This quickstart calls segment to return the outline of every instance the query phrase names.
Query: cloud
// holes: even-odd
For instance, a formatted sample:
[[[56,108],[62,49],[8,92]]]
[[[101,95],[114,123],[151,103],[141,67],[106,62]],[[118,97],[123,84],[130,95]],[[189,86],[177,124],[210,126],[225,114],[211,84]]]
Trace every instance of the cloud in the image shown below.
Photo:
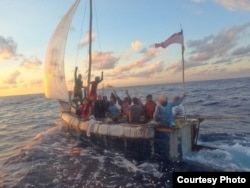
[[[21,73],[18,71],[16,71],[11,74],[10,75],[5,81],[4,79],[4,83],[7,84],[17,84],[17,81],[16,81],[18,77]]]
[[[21,68],[22,66],[22,68],[30,70],[37,69],[42,65],[42,62],[36,58],[32,58],[34,59],[24,59],[20,65]]]
[[[136,51],[137,50],[144,44],[140,41],[138,40],[132,43],[131,44],[131,48]]]
[[[237,70],[236,69],[235,73],[238,73],[239,77],[245,76],[249,77],[250,68],[241,68]]]
[[[82,47],[83,47],[89,44],[90,40],[89,39],[89,31],[86,33],[85,34],[82,40],[80,41],[79,46]],[[92,33],[92,43],[96,38],[96,34],[93,30]]]
[[[235,11],[240,10],[250,11],[250,1],[248,0],[215,0],[215,2],[221,5],[227,9],[231,11]]]
[[[191,61],[202,61],[210,59],[211,55],[209,52],[205,51],[201,52],[198,52],[193,54],[190,58]]]
[[[159,62],[157,62],[152,64],[144,70],[133,74],[130,76],[139,77],[148,77],[157,73],[159,73],[163,72],[164,68],[163,62],[161,61]]]
[[[9,89],[11,87],[7,86],[0,86],[0,89]]]
[[[197,78],[210,79],[214,77],[216,79],[221,78],[219,79],[226,78],[231,78],[236,77],[234,78],[245,77],[249,77],[250,68],[240,68],[231,70],[224,67],[224,68],[223,68],[216,67],[212,68],[195,72],[191,72],[193,73],[189,75],[189,77],[193,77],[192,76]]]
[[[158,51],[154,48],[150,47],[151,48],[145,48],[139,52],[142,53],[143,53],[143,57],[140,58],[134,61],[128,63],[124,65],[122,65],[115,67],[114,72],[116,74],[120,74],[127,71],[132,71],[138,68],[141,68],[145,66],[145,64],[154,58],[157,52]]]
[[[141,52],[144,56],[145,57],[153,58],[156,54],[157,53],[157,49],[153,46],[149,46],[151,47],[141,49],[140,54]]]
[[[183,67],[182,62],[177,62],[171,65],[172,66],[167,67],[167,71],[171,71],[175,73],[180,72],[184,71],[183,70]],[[187,70],[195,67],[202,66],[206,65],[208,63],[192,62],[186,60],[184,63],[185,63],[184,65],[184,69]]]
[[[118,62],[119,58],[117,57],[112,56],[112,52],[94,52],[92,55],[93,67],[94,69],[99,70],[106,69],[110,69],[114,68],[115,64]]]
[[[223,68],[219,68],[215,67],[214,68],[210,68],[204,69],[198,71],[192,72],[190,75],[189,73],[189,77],[197,77],[201,79],[211,79],[211,76],[221,75],[222,77],[228,73],[227,69]]]
[[[238,58],[237,56],[237,58],[231,57],[224,57],[226,58],[222,58],[212,63],[212,64],[216,65],[217,64],[227,64],[228,65],[237,63],[241,63],[242,62],[242,58]]]
[[[0,59],[8,59],[16,55],[16,51],[17,45],[15,41],[14,42],[12,38],[5,38],[1,36],[0,37]]]
[[[238,26],[234,26],[228,29],[225,29],[221,31],[216,35],[212,35],[206,36],[202,39],[198,40],[191,40],[187,42],[187,46],[193,50],[190,57],[189,56],[189,61],[204,61],[209,60],[213,58],[219,58],[226,55],[236,46],[238,41],[242,36],[246,30],[250,27],[250,23],[246,23],[246,24]]]
[[[228,58],[223,58],[216,61],[211,64],[220,64],[224,63],[231,64],[232,60],[232,58],[230,57]]]
[[[241,55],[245,55],[250,54],[250,45],[244,47],[240,47],[233,50],[235,51],[232,51],[231,55],[238,55],[236,56]]]
[[[43,84],[43,80],[41,79],[37,79],[35,80],[31,80],[30,83],[31,86],[42,85]]]
[[[117,67],[115,67],[114,71],[116,74],[120,74],[127,71],[130,71],[143,66],[146,60],[144,59],[146,58],[140,58],[140,59],[130,62],[124,65],[121,65]]]

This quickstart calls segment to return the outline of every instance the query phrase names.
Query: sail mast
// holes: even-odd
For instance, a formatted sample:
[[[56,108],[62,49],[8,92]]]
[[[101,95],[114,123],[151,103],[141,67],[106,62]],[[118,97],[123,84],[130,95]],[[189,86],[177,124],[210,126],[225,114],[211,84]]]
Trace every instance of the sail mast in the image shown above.
[[[90,89],[91,73],[92,56],[92,0],[90,0],[90,15],[89,30],[89,61],[88,76],[87,91],[87,96],[89,96]]]

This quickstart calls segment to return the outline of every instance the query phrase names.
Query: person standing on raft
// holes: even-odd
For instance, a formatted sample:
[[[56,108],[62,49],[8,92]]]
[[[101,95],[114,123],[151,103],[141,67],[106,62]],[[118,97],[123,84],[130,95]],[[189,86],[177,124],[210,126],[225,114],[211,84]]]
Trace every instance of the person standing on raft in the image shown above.
[[[100,77],[96,76],[94,81],[90,82],[91,86],[89,94],[89,100],[91,101],[95,101],[97,98],[97,89],[98,85],[103,79],[103,71],[101,74],[101,80]]]
[[[80,103],[82,104],[83,95],[82,94],[82,87],[85,91],[86,87],[83,86],[82,75],[80,74],[77,75],[78,67],[75,67],[74,80],[75,85],[74,86],[74,97],[73,101],[77,104],[75,105],[78,105],[78,101],[82,102]]]

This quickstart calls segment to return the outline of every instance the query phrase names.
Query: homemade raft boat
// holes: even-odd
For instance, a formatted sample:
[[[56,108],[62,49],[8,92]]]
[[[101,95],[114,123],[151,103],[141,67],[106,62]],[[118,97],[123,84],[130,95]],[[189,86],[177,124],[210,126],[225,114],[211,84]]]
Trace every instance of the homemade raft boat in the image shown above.
[[[85,121],[79,118],[72,110],[70,104],[60,101],[61,109],[61,118],[64,122],[64,124],[71,132],[78,133],[76,134],[79,138],[103,145],[106,147],[117,147],[129,151],[134,150],[135,152],[148,154],[152,157],[156,156],[168,160],[181,160],[189,153],[203,147],[197,145],[200,122],[204,119],[198,118],[187,118],[185,121],[183,118],[176,120],[176,126],[172,127],[161,127],[154,124],[129,124],[127,123],[111,124],[106,123],[92,119]]]
[[[45,87],[45,97],[48,99],[54,99],[59,100],[61,117],[68,129],[76,132],[79,136],[95,143],[97,142],[110,148],[114,146],[122,147],[127,150],[131,149],[139,153],[144,150],[152,156],[159,156],[164,159],[176,159],[181,160],[190,152],[205,147],[203,146],[198,146],[197,142],[199,134],[199,128],[200,124],[203,119],[201,117],[191,116],[178,120],[175,127],[159,127],[154,124],[129,124],[125,123],[117,124],[109,124],[91,119],[87,121],[82,120],[72,112],[65,77],[64,64],[64,55],[67,37],[72,19],[81,0],[76,0],[62,19],[55,30],[50,40],[47,52],[46,58],[44,79]],[[89,39],[89,64],[88,71],[87,96],[88,98],[91,76],[92,54],[91,46],[92,40],[92,0],[90,0],[90,16]],[[182,31],[179,33],[172,36],[178,37],[177,43],[183,44],[183,34]],[[165,47],[171,43],[172,39],[164,42],[159,46],[165,45]],[[184,82],[184,70],[183,72],[183,84]],[[182,52],[182,59],[184,64],[183,56]]]
[[[67,37],[72,19],[81,0],[76,0],[74,3],[59,23],[52,36],[48,48],[46,58],[44,79],[45,81],[45,95],[47,99],[54,99],[58,100],[61,108],[61,118],[65,123],[66,127],[75,132],[81,137],[92,141],[93,142],[98,142],[109,147],[114,146],[122,147],[127,150],[132,149],[139,153],[144,150],[151,155],[159,154],[162,158],[169,159],[182,159],[184,156],[195,148],[196,143],[198,136],[197,132],[200,121],[194,118],[187,119],[184,121],[179,121],[177,126],[173,128],[162,127],[158,127],[153,124],[130,124],[126,123],[116,124],[109,124],[91,119],[88,121],[83,121],[71,111],[71,102],[69,99],[68,91],[65,79],[64,64],[64,54]],[[90,39],[89,46],[89,62],[88,73],[87,96],[88,98],[91,77],[92,55],[91,45],[92,41],[92,1],[90,0],[90,16],[89,39]]]

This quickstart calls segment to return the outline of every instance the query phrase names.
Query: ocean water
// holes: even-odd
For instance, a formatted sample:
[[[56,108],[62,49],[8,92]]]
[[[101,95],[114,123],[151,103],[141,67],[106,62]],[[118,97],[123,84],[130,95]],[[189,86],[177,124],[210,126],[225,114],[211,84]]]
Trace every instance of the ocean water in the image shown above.
[[[172,187],[172,172],[205,171],[211,172],[215,171],[232,172],[250,171],[250,77],[233,79],[192,82],[186,83],[185,88],[188,94],[184,104],[187,114],[194,115],[225,116],[245,116],[245,118],[240,118],[205,120],[201,125],[198,143],[218,148],[214,150],[203,149],[196,152],[192,152],[182,161],[159,161],[151,159],[140,159],[136,153],[127,156],[124,152],[85,143],[75,138],[62,124],[59,114],[59,106],[56,100],[46,100],[43,94],[5,97],[0,97],[1,110],[0,115],[0,187],[6,188],[13,187],[47,187],[65,188],[70,187],[121,187]],[[152,94],[155,100],[160,93],[166,93],[170,100],[173,95],[182,95],[182,83],[177,83],[154,85],[99,90],[100,93],[109,96],[112,90],[116,90],[117,94],[123,98],[125,89],[129,90],[131,96],[138,96],[144,103],[146,94]]]

